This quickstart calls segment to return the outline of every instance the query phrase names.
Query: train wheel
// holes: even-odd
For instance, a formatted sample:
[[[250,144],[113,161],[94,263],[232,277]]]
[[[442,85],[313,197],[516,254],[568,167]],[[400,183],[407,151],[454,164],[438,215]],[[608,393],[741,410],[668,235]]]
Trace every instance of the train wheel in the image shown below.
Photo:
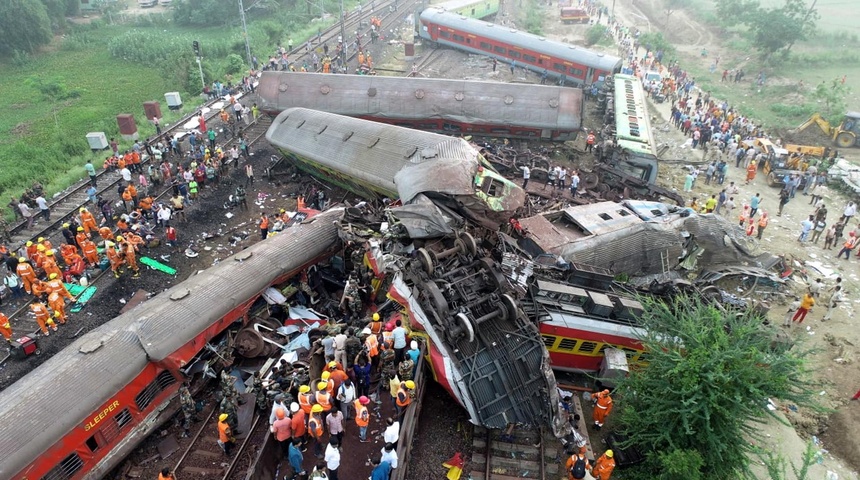
[[[835,144],[841,148],[848,148],[854,146],[856,139],[855,133],[844,131],[838,134],[835,139]]]
[[[434,308],[439,318],[443,319],[450,317],[450,312],[448,304],[442,292],[434,282],[424,282],[423,287],[425,293],[428,297],[432,307]]]
[[[506,312],[506,316],[509,321],[514,322],[516,321],[518,314],[518,308],[516,303],[514,299],[508,294],[504,294],[501,298],[501,304],[504,308]]]
[[[475,240],[473,236],[467,232],[460,233],[459,239],[467,252],[471,255],[475,255],[477,252],[477,245]]]
[[[475,336],[475,332],[471,321],[467,315],[463,313],[459,313],[454,317],[459,323],[462,327],[467,336],[467,340],[470,342],[474,342]]]
[[[424,248],[420,248],[417,252],[418,259],[422,266],[424,270],[428,275],[432,275],[434,273],[435,267],[433,259],[430,252]]]
[[[252,328],[244,328],[237,333],[235,340],[235,347],[238,353],[244,357],[249,358],[254,358],[260,356],[265,351],[265,343],[261,334]]]

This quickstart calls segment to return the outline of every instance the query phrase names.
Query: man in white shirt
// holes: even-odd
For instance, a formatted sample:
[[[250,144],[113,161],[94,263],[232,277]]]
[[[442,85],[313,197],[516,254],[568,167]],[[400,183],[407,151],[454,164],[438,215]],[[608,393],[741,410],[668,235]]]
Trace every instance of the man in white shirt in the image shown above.
[[[392,469],[396,469],[398,465],[398,458],[396,450],[392,444],[386,444],[381,451],[381,462],[389,462]]]
[[[50,210],[47,201],[41,194],[35,200],[40,210],[41,214],[46,221],[50,221]]]
[[[399,438],[400,423],[389,416],[386,420],[387,426],[383,433],[383,439],[385,444],[391,444],[395,446],[395,449]]]
[[[331,480],[338,480],[338,470],[341,459],[341,455],[338,446],[338,442],[336,438],[331,438],[324,454],[324,458],[328,472],[328,478]]]
[[[580,178],[577,171],[573,171],[571,176],[571,180],[570,187],[571,196],[575,198],[577,195],[578,187],[580,182]]]
[[[348,378],[343,381],[338,390],[336,397],[340,404],[340,408],[343,414],[344,420],[350,420],[352,417],[350,413],[351,411],[351,407],[354,407],[354,401],[356,398],[356,392],[355,387],[350,378]]]
[[[345,349],[345,344],[347,339],[347,335],[345,333],[341,332],[334,337],[334,360],[339,363],[345,368],[349,367],[348,366],[347,357]]]
[[[530,176],[530,167],[526,166],[521,167],[521,168],[523,172],[523,181],[522,188],[525,190],[529,182]]]
[[[123,167],[120,171],[122,177],[124,182],[126,183],[131,182],[131,172],[128,167]]]

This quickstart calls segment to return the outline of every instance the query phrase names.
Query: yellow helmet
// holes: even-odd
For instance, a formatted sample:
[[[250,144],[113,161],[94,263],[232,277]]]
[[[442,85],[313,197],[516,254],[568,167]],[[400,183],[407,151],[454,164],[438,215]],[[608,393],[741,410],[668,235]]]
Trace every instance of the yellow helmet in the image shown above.
[[[87,212],[87,209],[85,207],[81,207],[80,210],[80,212]]]
[[[117,236],[116,239],[117,242],[121,242],[125,240],[124,239],[122,236]]]
[[[303,385],[299,387],[299,392],[302,393],[306,393],[310,392],[310,386],[306,385]]]
[[[609,458],[613,458],[614,454],[614,452],[610,449],[605,452],[606,457]]]
[[[316,404],[312,406],[312,408],[311,412],[314,413],[319,413],[323,412],[323,408],[321,405],[317,404]]]
[[[37,244],[37,251],[42,252],[46,251],[46,247],[43,245],[39,244],[38,246]]]
[[[78,228],[77,226],[77,231],[80,232],[84,231],[84,228],[79,226]]]
[[[55,324],[55,323],[52,318],[48,318],[46,321],[46,325],[50,326],[54,326]]]
[[[219,419],[219,421],[223,422],[227,420],[229,416],[228,414],[224,413],[223,413],[218,417]]]
[[[326,390],[327,386],[328,386],[327,382],[319,382],[317,385],[317,390],[320,391]]]
[[[374,313],[372,317],[372,320],[375,321],[380,321],[380,315],[378,313]]]
[[[33,245],[33,242],[31,241],[27,241],[25,245],[27,246],[25,247],[29,247]]]
[[[65,223],[61,226],[64,228],[69,228],[70,226],[70,224],[69,223]]]
[[[60,315],[60,311],[55,311],[54,313],[54,317],[56,318],[60,318],[61,314]]]
[[[108,248],[114,247],[115,245],[114,243],[109,241],[105,241],[105,246]]]
[[[18,262],[20,263],[24,263],[28,260],[27,259],[23,257],[19,257]]]
[[[321,375],[321,379],[327,381],[330,377],[330,372],[328,371],[323,371]]]
[[[58,276],[58,274],[56,273],[51,273],[48,278],[52,280],[57,278]]]
[[[39,237],[37,241],[39,243],[40,243],[44,242],[45,238],[43,237]]]
[[[410,380],[407,380],[409,381],[404,382],[407,389],[413,390],[416,386],[414,381]]]
[[[336,369],[337,365],[338,365],[336,361],[332,361],[328,363],[328,367],[331,369]]]
[[[50,249],[45,252],[46,256],[53,256],[54,254],[54,250],[52,249]]]

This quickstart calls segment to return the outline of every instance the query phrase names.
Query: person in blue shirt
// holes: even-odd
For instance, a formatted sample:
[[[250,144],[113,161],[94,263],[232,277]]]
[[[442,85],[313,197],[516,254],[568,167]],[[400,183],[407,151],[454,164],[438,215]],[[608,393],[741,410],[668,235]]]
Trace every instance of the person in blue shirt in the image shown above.
[[[370,480],[388,480],[390,473],[391,469],[391,465],[386,461],[381,461],[381,457],[377,456],[371,460],[371,465],[374,467],[371,474]]]
[[[294,479],[304,475],[306,473],[302,467],[303,460],[303,456],[301,448],[301,438],[294,437],[292,442],[289,446],[288,451],[288,460],[294,472],[292,478]]]

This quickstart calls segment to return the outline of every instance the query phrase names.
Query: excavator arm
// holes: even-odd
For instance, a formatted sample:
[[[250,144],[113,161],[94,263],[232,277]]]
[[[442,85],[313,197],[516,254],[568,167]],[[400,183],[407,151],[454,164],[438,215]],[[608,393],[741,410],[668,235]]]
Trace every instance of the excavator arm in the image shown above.
[[[823,118],[818,112],[812,114],[809,118],[796,129],[797,134],[798,133],[803,131],[814,124],[818,125],[824,133],[825,135],[830,136],[832,131],[832,127],[828,121]]]

